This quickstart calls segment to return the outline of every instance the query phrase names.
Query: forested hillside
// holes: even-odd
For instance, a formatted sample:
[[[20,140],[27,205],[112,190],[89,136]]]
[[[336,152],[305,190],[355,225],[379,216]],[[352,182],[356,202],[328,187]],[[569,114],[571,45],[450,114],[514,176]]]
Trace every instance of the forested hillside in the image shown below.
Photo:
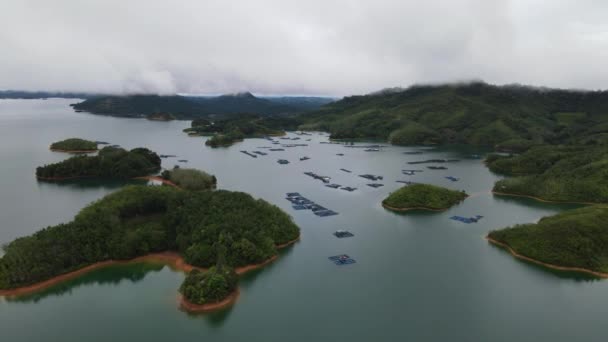
[[[360,96],[351,96],[330,104],[304,116],[302,128],[331,131],[331,137],[337,139],[375,138],[386,140],[398,145],[421,144],[462,143],[477,145],[498,146],[505,150],[524,150],[534,145],[572,142],[591,145],[608,142],[608,92],[594,91],[585,92],[535,88],[520,86],[497,86],[476,82],[476,83],[427,86],[413,86],[402,91],[389,91]]]

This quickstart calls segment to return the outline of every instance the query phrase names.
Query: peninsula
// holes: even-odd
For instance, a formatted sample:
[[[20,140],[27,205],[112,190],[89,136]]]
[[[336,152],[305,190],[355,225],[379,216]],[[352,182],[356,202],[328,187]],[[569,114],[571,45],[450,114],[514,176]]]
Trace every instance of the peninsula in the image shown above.
[[[197,119],[192,121],[191,127],[183,130],[190,136],[212,136],[206,142],[206,146],[217,147],[223,147],[231,145],[246,138],[260,138],[268,136],[280,136],[285,134],[285,130],[295,130],[300,122],[296,119],[292,118],[261,117],[250,115],[243,115],[235,118],[212,121],[205,119]]]
[[[608,219],[608,208],[604,204],[565,211],[553,216],[542,218],[538,223],[524,224],[490,232],[487,237],[488,241],[505,248],[516,257],[552,268],[560,270],[583,272],[602,277],[608,277],[608,251],[605,247],[608,243],[608,231],[605,227],[605,223]]]
[[[118,262],[144,258],[149,255],[171,256],[170,261],[180,260],[181,268],[188,271],[195,269],[203,270],[215,265],[217,267],[203,274],[193,273],[182,288],[186,298],[200,304],[220,301],[233,294],[236,285],[233,278],[225,279],[224,269],[247,270],[275,259],[277,255],[277,249],[295,242],[299,237],[299,229],[288,215],[275,206],[244,193],[225,191],[185,191],[173,187],[153,186],[128,186],[83,208],[71,222],[48,227],[30,236],[19,238],[6,245],[4,254],[0,260],[0,295],[9,295],[39,289],[37,285],[67,278],[76,273]],[[211,280],[195,298],[189,288],[199,276]],[[230,281],[227,287],[224,280]],[[214,281],[221,277],[222,281]]]

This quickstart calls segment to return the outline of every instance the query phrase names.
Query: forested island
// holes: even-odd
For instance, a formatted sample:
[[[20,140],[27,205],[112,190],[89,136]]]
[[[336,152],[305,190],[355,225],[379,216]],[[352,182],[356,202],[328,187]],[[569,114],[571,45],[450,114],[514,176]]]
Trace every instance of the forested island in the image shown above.
[[[96,142],[78,138],[71,138],[56,142],[55,142],[50,145],[50,150],[59,152],[78,153],[84,153],[93,152],[97,151],[98,147]]]
[[[161,159],[156,153],[144,148],[136,148],[129,151],[121,148],[108,146],[103,148],[94,156],[87,156],[85,155],[75,156],[57,163],[37,167],[36,172],[36,177],[41,180],[50,180],[54,181],[71,179],[88,178],[103,178],[126,179],[144,176],[160,171]]]
[[[286,130],[295,130],[301,121],[294,118],[262,117],[250,115],[243,115],[229,119],[217,120],[197,119],[192,121],[190,128],[184,129],[184,132],[191,136],[212,136],[206,141],[206,145],[213,147],[229,146],[236,142],[241,141],[246,138],[259,138],[269,136],[277,136],[284,135]]]
[[[200,170],[194,169],[180,168],[176,167],[171,170],[166,170],[161,173],[162,178],[174,184],[178,187],[186,190],[197,191],[210,190],[215,189],[217,185],[217,181],[216,177]]]
[[[608,207],[603,206],[592,206],[565,211],[556,215],[543,218],[537,223],[523,224],[501,230],[493,231],[488,234],[489,241],[507,248],[514,256],[558,269],[593,273],[598,276],[608,277],[608,230],[605,225],[608,220]]]
[[[234,287],[232,278],[228,279],[225,270],[264,263],[277,257],[277,248],[293,243],[299,236],[299,229],[293,222],[291,217],[275,206],[244,193],[225,191],[184,191],[173,187],[151,186],[128,186],[89,205],[80,211],[71,222],[48,227],[30,236],[19,238],[4,246],[4,254],[0,260],[0,294],[9,294],[34,284],[82,270],[117,261],[131,259],[161,252],[173,252],[192,268],[204,268],[222,266],[201,275],[195,273],[187,278],[182,290],[186,297],[200,304],[216,302]],[[211,283],[197,284],[197,279],[211,279]],[[227,287],[223,281],[215,282],[220,277],[229,282]]]
[[[415,183],[416,184],[407,185],[391,193],[387,198],[382,201],[382,205],[389,210],[398,211],[420,210],[439,211],[446,210],[452,206],[459,203],[464,200],[467,196],[465,192],[452,190],[434,185]]]

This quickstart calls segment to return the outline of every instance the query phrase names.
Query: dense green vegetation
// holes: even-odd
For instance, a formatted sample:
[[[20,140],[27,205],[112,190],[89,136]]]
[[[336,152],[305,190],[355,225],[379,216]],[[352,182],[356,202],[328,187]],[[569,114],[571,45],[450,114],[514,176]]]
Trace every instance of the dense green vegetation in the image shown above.
[[[97,151],[97,143],[93,141],[86,140],[78,138],[70,138],[61,141],[55,142],[50,145],[51,150],[76,151]]]
[[[177,119],[172,115],[173,114],[160,112],[158,113],[149,114],[145,117],[149,120],[156,121],[169,121]]]
[[[326,98],[304,97],[281,97],[259,98],[248,92],[214,97],[190,97],[175,95],[169,96],[147,95],[112,96],[99,96],[88,99],[72,106],[78,111],[86,111],[91,113],[129,117],[143,117],[154,114],[161,113],[180,119],[191,119],[203,117],[222,116],[231,116],[243,114],[270,115],[283,115],[295,113],[305,110],[315,109],[333,100]]]
[[[452,190],[428,184],[411,184],[403,187],[391,193],[382,203],[390,209],[394,208],[398,210],[419,209],[444,210],[464,200],[468,196],[464,192]]]
[[[501,146],[505,150],[521,151],[538,144],[574,143],[594,145],[608,143],[608,92],[594,91],[590,92],[542,89],[519,86],[496,86],[478,83],[426,86],[414,86],[400,91],[389,91],[360,96],[351,96],[327,105],[316,111],[303,116],[303,129],[315,129],[329,131],[332,138],[346,139],[373,138],[388,140],[395,144],[405,145],[414,144],[459,143],[478,145]]]
[[[608,202],[608,147],[602,146],[591,146],[569,145],[567,146],[540,146],[534,147],[522,154],[509,156],[491,155],[486,160],[488,167],[494,172],[517,177],[508,178],[498,181],[494,187],[494,191],[498,192],[531,196],[554,201],[590,202],[601,203]]]
[[[276,254],[276,245],[283,244],[299,237],[299,229],[288,215],[275,206],[244,193],[224,191],[209,191],[193,192],[180,190],[172,187],[150,186],[128,186],[93,203],[81,210],[71,222],[48,227],[30,236],[19,238],[4,246],[4,255],[0,260],[0,289],[10,289],[42,281],[101,261],[130,259],[150,253],[170,250],[179,252],[187,262],[196,266],[207,267],[214,265],[219,261],[226,266],[235,267],[263,262]]]
[[[121,148],[111,147],[103,147],[96,156],[75,156],[57,163],[42,166],[36,169],[36,176],[42,179],[48,179],[87,178],[93,177],[102,178],[115,178],[124,179],[147,175],[160,171],[161,159],[157,154],[145,148],[137,148],[127,151]]]
[[[221,301],[235,291],[238,283],[238,277],[233,269],[225,266],[221,267],[213,267],[204,272],[197,270],[191,271],[186,278],[180,288],[180,291],[187,301],[191,303],[201,305]]]
[[[216,176],[210,175],[203,171],[195,169],[177,168],[170,170],[166,170],[162,172],[161,176],[175,184],[182,189],[194,191],[211,190],[216,188],[217,182]]]
[[[192,121],[191,126],[183,131],[192,136],[213,136],[206,141],[206,145],[213,147],[228,146],[238,141],[241,141],[246,138],[258,138],[266,136],[273,136],[286,134],[284,130],[295,130],[300,123],[300,121],[294,118],[280,117],[260,117],[252,115],[243,115],[238,117],[213,121],[205,119],[196,119]]]
[[[566,211],[551,217],[545,217],[535,224],[525,224],[490,232],[489,237],[507,245],[520,254],[543,262],[561,266],[583,268],[600,272],[608,272],[608,230],[606,226],[608,219],[608,209],[604,206],[592,206],[583,208]]]
[[[218,133],[212,136],[212,137],[205,141],[205,145],[215,148],[218,147],[226,147],[230,146],[235,143],[244,140],[244,135],[238,131],[234,131],[224,134]]]

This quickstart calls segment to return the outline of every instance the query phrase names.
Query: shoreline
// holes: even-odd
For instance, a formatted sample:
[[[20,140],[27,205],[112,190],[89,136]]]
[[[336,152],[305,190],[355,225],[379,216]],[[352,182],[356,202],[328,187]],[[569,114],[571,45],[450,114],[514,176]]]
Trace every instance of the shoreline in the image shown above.
[[[79,153],[77,154],[84,153],[94,153],[99,151],[98,149],[92,150],[71,150],[57,149],[51,148],[49,149],[53,152],[73,153]]]
[[[196,266],[186,263],[183,257],[176,252],[166,251],[141,256],[126,260],[108,260],[95,263],[73,271],[59,275],[37,283],[8,290],[0,290],[0,297],[14,297],[34,293],[49,288],[58,284],[78,277],[95,270],[111,266],[143,262],[152,263],[161,263],[175,270],[187,273],[195,269],[202,271],[208,270],[205,268]],[[261,268],[269,264],[278,259],[278,255],[275,255],[261,263],[243,266],[235,268],[235,271],[239,276],[250,271]],[[300,240],[300,235],[296,239],[289,241],[285,244],[277,245],[277,249],[281,249],[289,246]]]
[[[382,206],[386,209],[398,212],[404,212],[409,211],[420,210],[438,212],[442,212],[448,210],[449,208],[438,209],[434,208],[421,207],[417,207],[401,208],[393,207],[382,202]]]
[[[187,300],[183,295],[179,294],[178,297],[178,302],[180,309],[189,313],[201,313],[213,311],[231,306],[235,304],[240,294],[240,289],[239,291],[238,286],[233,292],[224,299],[218,302],[209,303],[203,304],[195,304]]]
[[[532,199],[542,202],[548,203],[567,204],[572,204],[593,205],[597,205],[604,204],[606,203],[598,202],[588,202],[566,201],[561,201],[549,200],[529,195],[517,194],[500,192],[492,190],[491,193],[498,196],[513,197],[520,197]]]
[[[163,184],[175,187],[175,188],[182,189],[178,185],[170,181],[158,176],[142,176],[140,177],[134,177],[133,179],[139,180],[158,181],[162,183]]]
[[[518,253],[508,245],[504,243],[491,238],[488,234],[484,238],[490,243],[504,249],[516,258],[523,260],[555,270],[575,272],[584,273],[596,276],[600,278],[608,278],[608,273],[604,273],[578,267],[574,267],[562,266],[557,265],[548,263],[528,257]]]
[[[93,176],[83,176],[63,177],[44,177],[36,175],[37,176],[35,176],[37,180],[50,181],[57,181],[72,180],[83,179],[92,178],[96,178]]]

